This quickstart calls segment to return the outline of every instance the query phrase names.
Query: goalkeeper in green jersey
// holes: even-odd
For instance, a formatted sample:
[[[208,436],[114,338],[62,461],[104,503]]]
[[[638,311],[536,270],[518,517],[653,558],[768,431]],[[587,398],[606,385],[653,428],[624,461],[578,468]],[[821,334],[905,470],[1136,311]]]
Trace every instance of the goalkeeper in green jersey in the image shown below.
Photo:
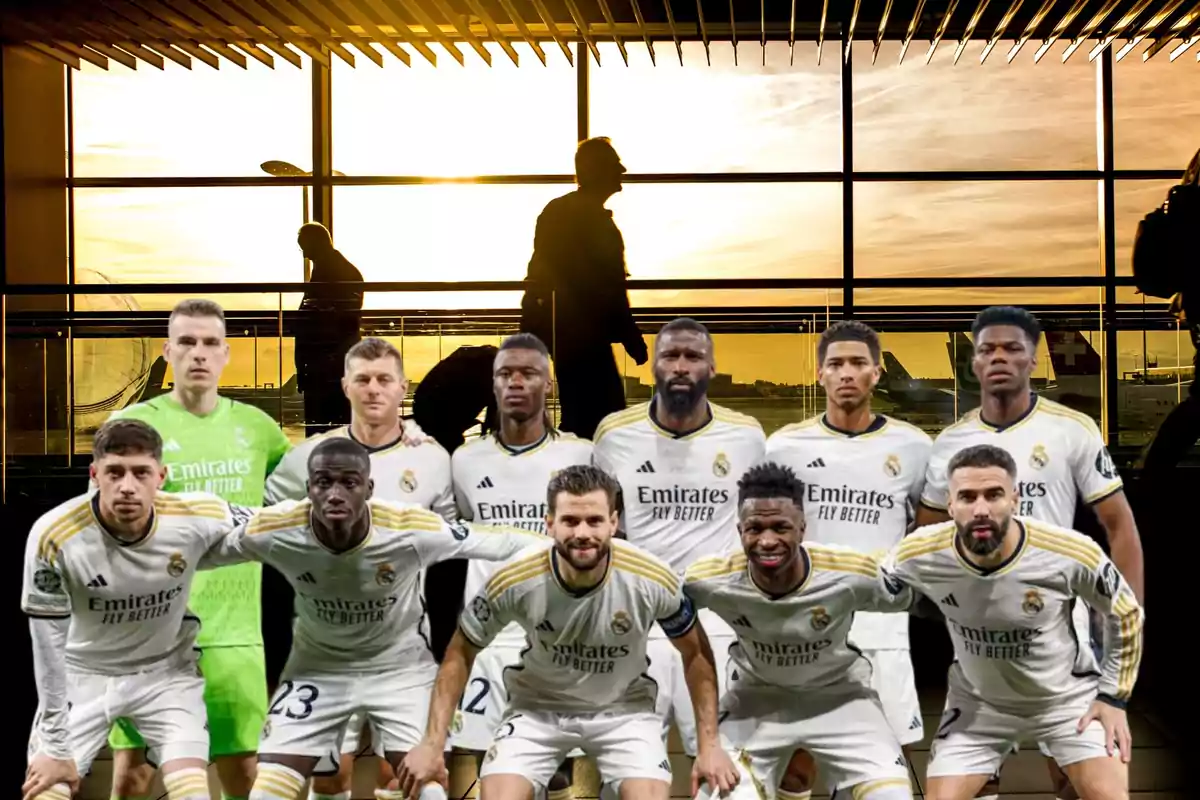
[[[218,395],[219,377],[229,358],[223,309],[213,301],[193,299],[178,303],[170,317],[164,355],[175,375],[172,392],[123,409],[114,416],[141,420],[153,426],[164,440],[163,459],[169,473],[163,489],[170,492],[208,491],[235,505],[262,507],[266,479],[290,447],[277,422],[260,409]],[[254,779],[258,739],[266,717],[267,691],[261,621],[261,565],[243,564],[197,574],[188,604],[203,624],[196,644],[201,648],[200,666],[204,676],[212,761],[217,765],[225,798],[248,798]],[[139,800],[149,794],[154,769],[144,761],[144,741],[133,727],[120,720],[109,738],[115,756],[113,797]]]

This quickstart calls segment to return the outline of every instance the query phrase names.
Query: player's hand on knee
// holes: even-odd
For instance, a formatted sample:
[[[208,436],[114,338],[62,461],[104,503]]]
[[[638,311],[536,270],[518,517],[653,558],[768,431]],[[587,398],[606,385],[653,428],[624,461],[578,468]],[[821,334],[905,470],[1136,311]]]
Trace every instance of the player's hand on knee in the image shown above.
[[[27,770],[26,780],[23,786],[23,800],[31,800],[59,783],[66,784],[74,795],[79,786],[80,779],[73,759],[56,759],[44,754],[40,754],[34,757]]]
[[[712,791],[725,795],[738,785],[740,776],[737,768],[724,749],[718,746],[709,746],[700,752],[694,762],[692,773],[692,786],[691,796],[695,797],[699,791],[701,783],[706,783]]]
[[[448,777],[443,750],[424,742],[408,752],[402,761],[396,777],[399,789],[407,797],[416,798],[424,786],[430,783],[439,783],[448,791]]]
[[[1123,762],[1129,763],[1132,753],[1132,738],[1128,723],[1126,711],[1099,700],[1095,700],[1078,724],[1078,730],[1081,734],[1092,721],[1099,721],[1103,727],[1107,753],[1112,756],[1115,748],[1119,753]]]

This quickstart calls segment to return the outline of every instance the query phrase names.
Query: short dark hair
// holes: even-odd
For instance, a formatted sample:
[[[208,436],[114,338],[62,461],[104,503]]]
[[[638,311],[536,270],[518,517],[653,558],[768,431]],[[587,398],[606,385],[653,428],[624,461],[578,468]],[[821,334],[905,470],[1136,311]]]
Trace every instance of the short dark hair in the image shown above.
[[[180,301],[174,306],[168,320],[168,324],[178,316],[197,317],[201,318],[209,317],[218,319],[224,328],[226,321],[223,307],[214,301],[203,298],[193,298]]]
[[[989,444],[978,444],[961,449],[951,458],[947,466],[947,476],[951,476],[958,470],[962,468],[982,468],[999,467],[1004,469],[1015,482],[1018,472],[1016,463],[1012,455],[1005,449]]]
[[[713,339],[711,333],[705,325],[694,319],[689,317],[680,317],[672,320],[663,325],[655,336],[655,343],[657,344],[658,339],[665,334],[674,332],[687,331],[697,333],[705,337],[711,347],[713,343]]]
[[[738,503],[740,507],[748,499],[786,498],[793,501],[797,508],[803,509],[804,484],[791,468],[772,462],[767,462],[751,467],[738,482]]]
[[[381,338],[375,337],[366,337],[349,348],[344,357],[344,372],[349,373],[351,359],[358,359],[372,361],[391,356],[395,360],[402,378],[404,373],[403,357],[398,349],[392,344]]]
[[[538,352],[547,358],[551,357],[547,345],[538,337],[534,333],[520,332],[509,336],[504,339],[499,346],[498,351],[518,349],[533,350]]]
[[[617,510],[620,487],[616,480],[600,468],[590,465],[572,465],[561,470],[551,478],[547,490],[547,505],[551,515],[555,512],[558,495],[564,492],[577,498],[596,491],[603,491],[606,495],[610,513]]]
[[[881,346],[879,337],[877,332],[869,326],[856,320],[848,319],[835,322],[823,331],[818,342],[817,354],[819,364],[823,364],[830,345],[837,342],[860,342],[866,344],[873,362],[879,364],[881,356]]]
[[[1012,306],[993,306],[984,309],[978,313],[972,325],[972,336],[977,341],[980,333],[986,328],[999,325],[1015,326],[1021,329],[1026,335],[1035,348],[1040,342],[1042,331],[1040,324],[1035,316],[1026,309]]]
[[[98,430],[94,437],[92,446],[93,460],[98,461],[109,455],[149,455],[161,463],[163,450],[163,441],[156,429],[142,420],[117,418],[106,421]]]
[[[370,458],[367,449],[357,442],[347,437],[339,436],[330,436],[317,444],[311,451],[307,460],[307,470],[311,475],[314,460],[319,456],[347,456],[357,460],[365,473],[369,475],[370,471]]]

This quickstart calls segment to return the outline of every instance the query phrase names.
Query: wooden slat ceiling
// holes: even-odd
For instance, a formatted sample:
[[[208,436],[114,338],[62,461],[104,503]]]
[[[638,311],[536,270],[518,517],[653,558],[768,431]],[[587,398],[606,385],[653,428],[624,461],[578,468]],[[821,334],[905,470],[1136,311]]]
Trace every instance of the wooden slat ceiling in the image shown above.
[[[1060,56],[1094,59],[1111,46],[1120,60],[1132,54],[1146,61],[1164,51],[1175,62],[1200,42],[1200,0],[5,0],[0,6],[0,42],[26,48],[77,69],[85,62],[107,69],[111,60],[133,69],[140,64],[162,69],[167,59],[190,69],[196,61],[215,69],[223,63],[245,68],[251,58],[273,68],[280,61],[299,68],[305,57],[327,65],[333,57],[353,66],[360,57],[382,66],[391,60],[407,65],[416,57],[435,65],[443,54],[464,65],[468,59],[521,61],[515,43],[524,43],[542,64],[557,51],[573,63],[572,42],[584,42],[593,59],[600,61],[599,43],[613,42],[626,65],[630,47],[649,47],[651,56],[683,58],[682,41],[729,42],[746,57],[757,57],[768,41],[789,43],[792,57],[820,59],[822,48],[810,43],[860,41],[872,42],[877,56],[882,40],[899,40],[901,61],[915,43],[914,54],[928,62],[938,46],[953,48],[956,63],[970,40],[985,41],[981,57],[986,60],[1000,42],[1008,44],[992,57],[1013,59],[1023,52],[1038,62],[1056,42],[1068,42]]]

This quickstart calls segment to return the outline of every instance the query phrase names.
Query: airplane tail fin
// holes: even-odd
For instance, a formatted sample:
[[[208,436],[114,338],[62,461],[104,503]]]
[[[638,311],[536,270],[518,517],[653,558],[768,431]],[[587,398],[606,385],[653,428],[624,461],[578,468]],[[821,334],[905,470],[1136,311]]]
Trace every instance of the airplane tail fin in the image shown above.
[[[894,354],[885,350],[882,354],[883,367],[884,372],[890,379],[902,381],[910,381],[912,377]]]
[[[1051,331],[1046,334],[1048,349],[1055,376],[1060,379],[1067,376],[1097,376],[1101,374],[1101,357],[1080,331]]]
[[[965,333],[955,331],[946,345],[949,359],[954,371],[956,390],[960,391],[979,392],[979,382],[972,369],[972,362],[974,351],[974,345]]]

